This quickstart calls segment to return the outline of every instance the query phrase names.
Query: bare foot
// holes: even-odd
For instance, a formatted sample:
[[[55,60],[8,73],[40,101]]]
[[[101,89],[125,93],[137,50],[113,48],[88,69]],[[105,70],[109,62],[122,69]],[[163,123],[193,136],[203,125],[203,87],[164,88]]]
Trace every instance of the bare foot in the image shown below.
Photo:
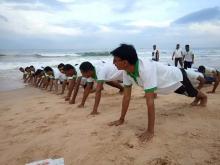
[[[85,105],[82,104],[78,105],[78,108],[83,108],[84,106]]]
[[[206,97],[202,99],[201,100],[199,106],[205,107],[207,104],[207,97]]]
[[[124,123],[124,119],[121,119],[108,123],[109,126],[118,126],[123,124]]]
[[[71,100],[70,99],[69,104],[75,104],[75,101]]]
[[[122,95],[124,91],[124,89],[120,90],[119,89],[119,94],[121,94]]]
[[[216,93],[213,91],[208,91],[207,93],[211,94],[212,93]]]
[[[191,106],[197,106],[199,102],[201,99],[200,99],[196,97],[192,103],[191,102]]]
[[[153,138],[154,134],[153,132],[145,131],[145,132],[138,136],[139,140],[142,142],[147,142],[151,140]]]
[[[65,97],[65,101],[69,101],[70,98],[69,97]]]
[[[191,104],[191,106],[197,106],[198,104],[198,102],[193,101]]]
[[[92,115],[96,115],[100,114],[100,113],[96,111],[93,111],[89,114]]]

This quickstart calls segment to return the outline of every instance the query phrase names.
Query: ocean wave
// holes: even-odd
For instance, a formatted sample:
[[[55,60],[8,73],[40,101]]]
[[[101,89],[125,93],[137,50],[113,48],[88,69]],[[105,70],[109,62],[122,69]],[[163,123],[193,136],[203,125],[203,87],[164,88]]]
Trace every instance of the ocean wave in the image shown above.
[[[82,53],[78,53],[82,56],[110,56],[110,53],[108,52],[84,52]]]
[[[108,52],[83,52],[81,53],[42,53],[26,54],[0,54],[0,57],[6,57],[4,56],[13,57],[22,57],[27,58],[31,57],[38,58],[51,58],[68,57],[77,57],[84,56],[82,57],[92,56],[90,57],[99,56],[110,56],[110,53]]]

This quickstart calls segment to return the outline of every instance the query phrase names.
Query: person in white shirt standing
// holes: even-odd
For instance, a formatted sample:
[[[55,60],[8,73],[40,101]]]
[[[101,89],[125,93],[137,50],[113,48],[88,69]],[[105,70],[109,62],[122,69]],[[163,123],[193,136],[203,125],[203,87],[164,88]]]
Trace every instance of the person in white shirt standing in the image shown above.
[[[172,61],[173,59],[176,67],[178,66],[178,61],[182,69],[183,67],[183,53],[180,47],[180,44],[177,44],[176,46],[176,50],[174,51],[172,57]]]
[[[152,59],[154,61],[159,61],[159,51],[160,50],[156,49],[156,45],[153,45]]]
[[[183,53],[184,67],[184,69],[191,68],[192,66],[193,63],[194,65],[194,55],[192,51],[190,50],[190,46],[189,45],[185,45],[185,51]]]
[[[110,53],[113,55],[113,62],[118,69],[123,71],[124,96],[123,97],[122,104],[121,115],[119,119],[108,124],[111,126],[115,125],[116,126],[123,124],[128,108],[131,97],[132,84],[136,83],[136,84],[144,89],[145,93],[146,102],[148,111],[148,127],[146,131],[139,136],[141,141],[147,141],[151,139],[154,135],[155,112],[154,99],[154,93],[162,93],[167,94],[173,92],[186,95],[195,98],[191,105],[198,105],[199,101],[201,106],[206,106],[207,102],[207,96],[200,91],[194,88],[187,76],[187,74],[183,68],[180,69],[176,67],[172,66],[167,66],[159,62],[155,62],[151,60],[143,60],[138,57],[135,49],[132,45],[122,44]]]

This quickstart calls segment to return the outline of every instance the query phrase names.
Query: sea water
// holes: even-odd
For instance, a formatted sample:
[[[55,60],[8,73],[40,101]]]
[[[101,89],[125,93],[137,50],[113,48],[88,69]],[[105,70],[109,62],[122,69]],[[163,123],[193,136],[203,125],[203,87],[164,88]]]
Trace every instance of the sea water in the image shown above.
[[[68,64],[73,64],[71,65],[79,64],[85,61],[89,61],[92,63],[97,61],[101,61],[112,62],[113,58],[110,53],[110,51],[85,51],[63,50],[0,50],[0,91],[5,91],[24,87],[22,80],[22,74],[19,70],[19,66],[24,68],[28,66],[33,65],[37,69],[48,66],[55,67],[61,63]],[[195,56],[195,62],[192,67],[198,67],[199,65],[203,65],[216,68],[216,69],[220,69],[220,49],[208,48],[202,48],[198,49],[193,49]],[[160,62],[167,64],[173,65],[172,56],[173,50],[164,50],[160,50]],[[145,57],[151,59],[151,54],[152,50],[148,49],[138,49],[137,52],[139,57]]]

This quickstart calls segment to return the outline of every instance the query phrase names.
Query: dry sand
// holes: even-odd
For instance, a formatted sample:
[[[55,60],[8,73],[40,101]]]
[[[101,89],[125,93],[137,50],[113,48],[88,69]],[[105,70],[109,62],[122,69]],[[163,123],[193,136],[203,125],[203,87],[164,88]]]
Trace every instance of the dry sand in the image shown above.
[[[27,87],[26,88],[0,93],[0,165],[23,165],[29,162],[50,158],[55,158],[64,157],[66,165],[146,165],[209,165],[211,164],[220,165],[220,89],[217,89],[216,94],[208,94],[208,105],[206,108],[192,107],[189,104],[193,99],[176,94],[164,95],[159,95],[156,101],[156,112],[155,135],[152,141],[144,144],[139,142],[136,134],[141,132],[147,127],[147,110],[142,90],[138,87],[134,87],[132,94],[132,98],[124,126],[110,127],[106,124],[117,119],[120,117],[121,102],[122,96],[117,94],[117,90],[111,88],[105,87],[99,109],[101,113],[97,117],[88,116],[92,108],[94,100],[94,94],[90,95],[84,108],[77,108],[77,105],[69,105],[64,101],[63,96],[58,96],[35,88]],[[77,99],[78,105],[82,94]]]

